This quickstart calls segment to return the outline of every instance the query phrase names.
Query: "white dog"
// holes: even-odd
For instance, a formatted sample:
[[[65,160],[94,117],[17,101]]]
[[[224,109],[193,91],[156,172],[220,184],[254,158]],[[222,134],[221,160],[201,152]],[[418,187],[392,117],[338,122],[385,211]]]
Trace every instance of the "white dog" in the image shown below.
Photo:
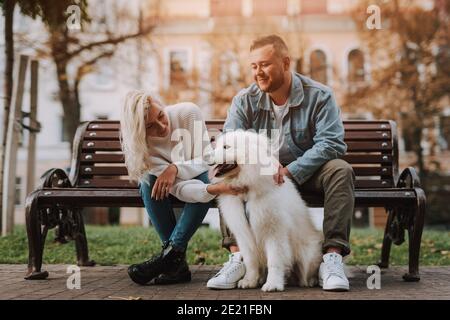
[[[231,231],[235,236],[246,266],[246,273],[244,277],[238,284],[238,288],[254,288],[264,283],[262,291],[283,291],[287,279],[294,279],[297,285],[311,287],[317,284],[318,278],[318,271],[322,258],[321,247],[323,240],[323,233],[314,227],[309,214],[308,209],[292,181],[285,176],[284,183],[277,186],[272,178],[278,167],[276,161],[270,152],[270,143],[265,135],[238,130],[220,135],[216,142],[216,146],[209,159],[210,164],[215,166],[211,174],[213,182],[224,181],[236,187],[248,187],[248,192],[244,195],[239,196],[227,195],[220,195],[217,200],[226,223]],[[246,205],[248,218],[245,211],[244,201]]]

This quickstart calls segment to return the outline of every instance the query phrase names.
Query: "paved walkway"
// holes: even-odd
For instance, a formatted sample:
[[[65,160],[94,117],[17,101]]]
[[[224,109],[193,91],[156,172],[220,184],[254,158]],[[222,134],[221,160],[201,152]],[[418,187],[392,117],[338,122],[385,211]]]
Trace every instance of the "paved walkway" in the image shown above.
[[[81,267],[81,289],[67,289],[67,281],[70,275],[67,271],[67,265],[47,265],[43,269],[49,271],[50,275],[47,280],[31,281],[22,279],[26,269],[26,265],[0,265],[0,299],[105,299],[109,300],[122,299],[131,299],[205,300],[228,300],[305,299],[343,299],[347,300],[360,299],[445,299],[450,300],[450,266],[444,267],[425,267],[421,269],[422,281],[415,283],[405,283],[400,276],[405,273],[407,267],[395,267],[382,271],[381,278],[381,289],[368,290],[367,285],[367,280],[370,275],[366,273],[366,267],[349,267],[351,287],[351,291],[346,293],[337,293],[325,292],[318,288],[308,289],[289,286],[285,292],[263,293],[259,289],[243,290],[228,290],[222,291],[210,290],[205,287],[207,280],[216,273],[220,266],[191,266],[193,277],[192,282],[185,284],[162,286],[151,285],[141,286],[132,283],[126,272],[126,266],[107,266]]]

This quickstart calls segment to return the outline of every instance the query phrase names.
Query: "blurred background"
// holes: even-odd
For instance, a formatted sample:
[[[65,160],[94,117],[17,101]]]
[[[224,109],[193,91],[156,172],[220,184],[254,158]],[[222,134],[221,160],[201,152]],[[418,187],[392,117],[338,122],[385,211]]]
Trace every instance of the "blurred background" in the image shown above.
[[[72,136],[80,122],[97,119],[118,120],[124,96],[129,89],[143,89],[159,96],[167,104],[183,101],[193,101],[199,105],[206,119],[223,119],[234,95],[252,82],[247,58],[251,41],[260,35],[277,34],[284,38],[290,50],[292,69],[327,85],[334,90],[345,119],[391,119],[397,122],[399,129],[400,169],[413,165],[419,172],[428,200],[427,225],[446,229],[450,228],[450,207],[447,202],[450,195],[450,39],[449,25],[450,1],[446,0],[221,0],[83,0],[75,1],[1,0],[2,14],[0,18],[0,68],[2,149],[5,144],[4,133],[12,91],[14,65],[18,54],[26,54],[39,60],[38,104],[37,118],[42,127],[37,139],[36,184],[40,175],[51,167],[70,168]],[[85,216],[88,224],[148,225],[148,220],[142,208],[96,208]],[[26,144],[28,131],[23,130],[17,164],[15,224],[25,224],[24,210],[26,175]],[[355,209],[354,225],[360,227],[384,227],[386,216],[383,208]],[[205,222],[217,227],[217,214],[207,216]],[[23,110],[29,110],[29,99],[25,88]]]

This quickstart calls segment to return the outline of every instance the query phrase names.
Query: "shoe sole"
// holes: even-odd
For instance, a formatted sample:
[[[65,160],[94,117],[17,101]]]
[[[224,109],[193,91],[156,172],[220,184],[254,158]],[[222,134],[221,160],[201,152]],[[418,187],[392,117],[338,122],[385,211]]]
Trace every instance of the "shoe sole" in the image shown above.
[[[151,279],[147,281],[143,281],[140,279],[136,278],[133,274],[129,273],[128,274],[132,281],[140,285],[146,285],[152,280],[154,279]]]
[[[226,290],[233,289],[237,288],[237,283],[233,283],[235,284],[221,285],[213,285],[207,284],[207,288],[215,290]]]
[[[152,278],[148,280],[143,280],[140,278],[135,277],[135,276],[132,272],[131,274],[128,270],[128,275],[133,282],[141,285],[144,286],[157,277],[153,278]]]
[[[320,281],[319,279],[319,285],[324,291],[333,292],[342,292],[349,291],[349,287],[345,286],[337,286],[328,288],[324,288],[323,285],[323,281]]]
[[[182,283],[190,282],[191,280],[191,272],[187,273],[181,277],[177,279],[173,279],[169,280],[165,279],[156,278],[154,282],[157,285],[166,285]]]

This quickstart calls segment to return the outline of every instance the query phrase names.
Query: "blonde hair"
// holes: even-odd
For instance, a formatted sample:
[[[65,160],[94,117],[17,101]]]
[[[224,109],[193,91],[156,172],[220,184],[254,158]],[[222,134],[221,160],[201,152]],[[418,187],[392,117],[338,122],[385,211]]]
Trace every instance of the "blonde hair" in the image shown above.
[[[141,181],[144,179],[144,173],[150,169],[149,157],[149,153],[146,136],[145,119],[146,109],[151,107],[149,100],[154,100],[148,93],[135,90],[130,92],[126,95],[125,102],[121,111],[120,124],[121,133],[120,136],[120,140],[125,160],[125,164],[128,170],[130,180]]]

